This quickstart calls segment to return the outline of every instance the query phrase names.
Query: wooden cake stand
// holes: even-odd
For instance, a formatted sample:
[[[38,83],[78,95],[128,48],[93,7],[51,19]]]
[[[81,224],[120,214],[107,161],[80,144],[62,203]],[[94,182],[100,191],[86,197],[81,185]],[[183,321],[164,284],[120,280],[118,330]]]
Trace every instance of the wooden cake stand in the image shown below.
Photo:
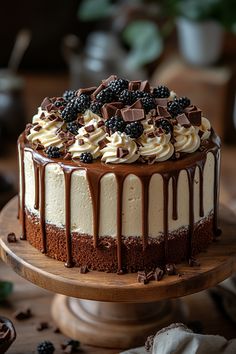
[[[14,271],[26,279],[41,287],[62,295],[56,295],[52,305],[52,314],[55,321],[63,333],[72,338],[78,339],[87,344],[110,348],[125,348],[142,345],[147,336],[173,321],[183,320],[183,313],[181,304],[179,300],[170,300],[203,290],[215,285],[231,275],[236,269],[236,242],[235,231],[236,223],[234,214],[227,209],[222,207],[220,212],[221,218],[221,226],[223,233],[220,241],[212,243],[208,251],[198,255],[199,267],[191,267],[186,264],[179,264],[177,269],[181,276],[165,276],[160,282],[152,281],[146,285],[137,282],[137,274],[130,274],[120,275],[93,271],[81,275],[78,268],[65,268],[63,263],[49,258],[42,254],[27,242],[19,240],[20,228],[17,218],[17,200],[15,196],[3,209],[0,216],[0,249],[2,259],[12,267]],[[10,232],[14,232],[17,237],[17,243],[8,243],[7,236]]]

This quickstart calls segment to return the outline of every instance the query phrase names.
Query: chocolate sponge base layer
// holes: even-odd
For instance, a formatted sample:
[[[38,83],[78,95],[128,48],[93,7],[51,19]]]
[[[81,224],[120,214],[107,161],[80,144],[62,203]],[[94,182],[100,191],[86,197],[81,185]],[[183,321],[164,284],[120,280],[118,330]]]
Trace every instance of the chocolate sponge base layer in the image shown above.
[[[136,272],[140,270],[150,270],[167,263],[179,263],[189,258],[189,231],[187,227],[183,227],[170,233],[168,237],[167,247],[167,251],[165,256],[164,237],[160,236],[158,239],[154,238],[149,238],[147,248],[143,250],[141,237],[126,237],[122,238],[121,258],[122,260],[122,269],[127,272]],[[97,249],[93,245],[93,237],[89,235],[82,235],[72,231],[71,236],[71,245],[73,264],[78,267],[85,266],[93,270],[109,272],[118,272],[117,248],[116,239],[112,237],[100,237]],[[53,258],[59,261],[66,262],[67,258],[66,236],[65,229],[46,223],[45,227],[46,239],[46,256]],[[192,241],[192,256],[206,249],[213,238],[213,214],[211,214],[194,225],[194,231]],[[39,218],[27,211],[26,214],[26,237],[29,243],[40,251],[43,249],[43,245]]]

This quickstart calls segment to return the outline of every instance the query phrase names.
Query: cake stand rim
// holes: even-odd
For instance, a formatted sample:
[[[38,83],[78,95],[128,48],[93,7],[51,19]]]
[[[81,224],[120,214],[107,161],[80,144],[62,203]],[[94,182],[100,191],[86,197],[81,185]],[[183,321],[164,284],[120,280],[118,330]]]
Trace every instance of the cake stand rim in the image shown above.
[[[143,303],[175,298],[195,293],[213,286],[222,281],[232,274],[236,269],[236,238],[234,243],[230,243],[230,247],[225,255],[223,250],[233,238],[233,230],[230,234],[229,227],[233,227],[232,223],[233,219],[227,223],[222,215],[222,221],[226,230],[222,238],[222,241],[211,244],[206,253],[201,253],[198,257],[201,263],[201,267],[190,267],[185,264],[177,265],[177,269],[184,275],[180,276],[168,276],[159,282],[153,281],[146,285],[137,283],[137,273],[120,275],[112,273],[97,272],[93,271],[86,274],[80,274],[78,268],[65,268],[63,262],[52,259],[42,254],[35,248],[26,241],[19,240],[19,235],[20,223],[16,216],[17,210],[17,196],[15,196],[5,205],[0,214],[0,252],[2,260],[12,267],[14,271],[24,278],[41,287],[51,291],[69,296],[85,299],[101,301],[122,302]],[[16,233],[18,241],[15,243],[7,243],[7,234],[13,231]],[[213,258],[215,259],[214,266],[212,266]],[[227,233],[230,240],[226,239]],[[225,211],[225,207],[221,210]]]

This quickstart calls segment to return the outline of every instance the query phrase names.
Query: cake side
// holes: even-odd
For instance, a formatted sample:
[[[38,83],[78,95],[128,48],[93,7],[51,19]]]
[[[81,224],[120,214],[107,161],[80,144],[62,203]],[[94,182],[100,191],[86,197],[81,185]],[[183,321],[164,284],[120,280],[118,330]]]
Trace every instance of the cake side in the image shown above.
[[[163,88],[151,89],[146,82],[138,83],[139,89],[132,89],[133,82],[119,94],[119,102],[106,103],[98,96],[109,89],[117,98],[117,79],[106,81],[96,94],[96,88],[88,88],[86,92],[79,90],[74,98],[67,103],[63,98],[45,99],[33,122],[19,139],[18,145],[20,168],[20,182],[19,205],[23,236],[36,247],[51,257],[65,261],[67,266],[76,265],[88,265],[94,269],[109,271],[135,271],[152,267],[169,262],[179,262],[192,256],[206,247],[217,232],[218,185],[220,141],[212,129],[208,120],[201,115],[201,111],[186,98],[178,98],[171,92],[168,97],[153,97],[163,95]],[[127,93],[136,95],[134,103],[123,101],[122,95],[127,98]],[[68,121],[73,113],[73,122]]]

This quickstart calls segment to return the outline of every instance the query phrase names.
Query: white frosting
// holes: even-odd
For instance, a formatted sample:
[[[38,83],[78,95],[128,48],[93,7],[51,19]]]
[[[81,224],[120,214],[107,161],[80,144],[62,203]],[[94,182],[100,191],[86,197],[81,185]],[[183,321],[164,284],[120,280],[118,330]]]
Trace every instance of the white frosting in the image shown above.
[[[161,134],[160,136],[156,136],[152,138],[151,137],[147,137],[143,140],[141,141],[142,145],[139,150],[141,155],[144,159],[155,158],[153,162],[163,161],[167,160],[172,156],[174,152],[174,148],[171,142],[170,143],[171,135],[169,134]]]
[[[134,140],[133,140],[124,133],[120,133],[116,132],[109,137],[107,137],[108,141],[107,146],[101,150],[102,156],[101,160],[104,162],[109,163],[132,163],[136,161],[139,157],[139,154],[137,145]],[[122,148],[126,150],[128,150],[128,154],[126,156],[122,157],[118,157],[117,154],[117,150],[118,148]]]
[[[193,126],[187,127],[182,126],[178,124],[174,126],[174,134],[175,144],[174,142],[175,151],[178,152],[192,153],[196,151],[199,148],[200,144],[200,139],[198,133],[198,128]]]
[[[88,110],[84,113],[83,117],[85,125],[86,124],[90,123],[90,122],[95,120],[97,121],[101,120],[101,117],[100,117],[94,113],[90,110]]]
[[[82,153],[87,152],[91,153],[92,154],[94,159],[98,158],[101,154],[101,151],[98,143],[103,140],[106,136],[106,134],[104,126],[99,127],[98,124],[99,121],[96,119],[91,119],[86,125],[82,127],[78,130],[78,134],[75,138],[75,143],[70,146],[68,150],[72,154],[72,158],[79,158]],[[85,128],[92,124],[94,127],[94,131],[88,133]],[[81,138],[84,142],[84,144],[80,144]],[[99,120],[101,120],[98,116]],[[89,134],[88,138],[87,134]]]
[[[30,130],[30,132],[27,138],[30,142],[35,143],[38,141],[46,148],[49,146],[53,146],[62,147],[62,142],[59,136],[58,135],[58,130],[63,127],[64,123],[64,121],[51,120],[49,119],[50,115],[49,113],[44,119],[40,119],[39,116],[36,121],[41,128],[40,130],[37,130],[37,126],[33,126]],[[52,114],[55,116],[54,112]]]
[[[204,117],[202,117],[201,120],[201,126],[199,128],[201,132],[202,130],[203,134],[201,137],[202,140],[205,140],[209,138],[211,134],[211,125],[208,119]]]

